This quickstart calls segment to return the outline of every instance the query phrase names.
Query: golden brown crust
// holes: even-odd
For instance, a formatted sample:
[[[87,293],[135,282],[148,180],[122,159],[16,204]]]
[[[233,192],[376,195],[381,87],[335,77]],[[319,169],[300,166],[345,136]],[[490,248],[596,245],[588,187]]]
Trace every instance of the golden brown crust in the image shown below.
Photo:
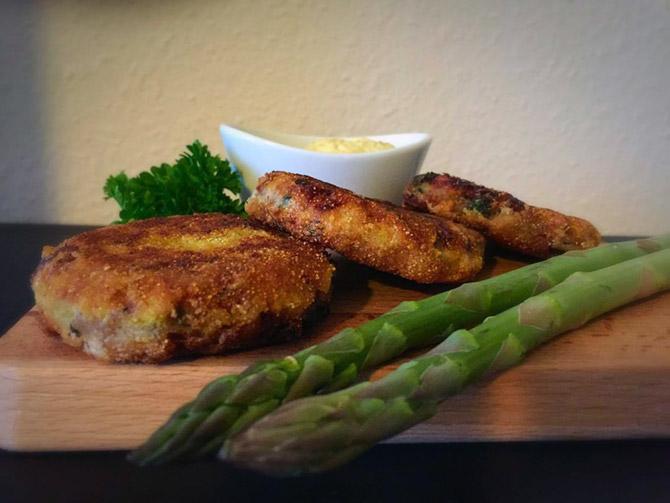
[[[361,197],[349,191],[307,176],[280,172],[271,172],[260,179],[254,195],[247,201],[246,210],[253,219],[282,230],[302,239],[328,247],[354,261],[422,283],[455,282],[472,278],[482,268],[484,240],[478,233],[453,222],[407,210],[385,202]]]
[[[567,216],[553,210],[531,206],[505,192],[493,190],[447,174],[428,173],[414,178],[406,187],[404,193],[404,206],[410,208],[453,219],[479,231],[499,244],[528,255],[543,258],[569,250],[589,248],[600,244],[601,236],[592,224],[585,220],[571,216]]]
[[[151,219],[102,228],[70,238],[54,248],[45,246],[42,260],[31,280],[37,304],[49,324],[69,344],[78,347],[98,358],[120,362],[159,362],[177,355],[192,353],[210,354],[277,341],[299,334],[304,316],[328,301],[333,268],[322,250],[236,216],[217,214],[203,214]]]

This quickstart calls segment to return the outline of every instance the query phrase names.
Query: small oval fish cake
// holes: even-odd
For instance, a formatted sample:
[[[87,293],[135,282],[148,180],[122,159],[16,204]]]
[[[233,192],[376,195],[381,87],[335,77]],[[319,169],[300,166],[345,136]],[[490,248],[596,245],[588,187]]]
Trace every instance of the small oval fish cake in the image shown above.
[[[210,354],[276,342],[299,335],[305,317],[324,308],[329,298],[333,268],[323,250],[236,216],[219,214],[202,214],[142,220],[123,225],[113,225],[74,236],[55,247],[45,247],[42,260],[31,280],[37,305],[50,328],[59,333],[64,341],[99,359],[120,362],[158,362],[183,354]]]
[[[484,239],[480,234],[454,222],[407,210],[386,202],[365,198],[350,191],[307,176],[275,171],[261,178],[253,195],[246,203],[246,210],[252,219],[287,232],[294,236],[332,249],[353,261],[421,283],[461,282],[470,279],[480,271],[483,265]]]
[[[508,193],[490,189],[447,174],[430,173],[417,176],[406,186],[404,193],[404,207],[452,219],[479,231],[498,244],[518,252],[535,257],[544,258],[570,250],[585,249],[597,246],[601,240],[600,234],[591,223],[583,219],[565,215],[549,209],[535,207],[527,204]]]

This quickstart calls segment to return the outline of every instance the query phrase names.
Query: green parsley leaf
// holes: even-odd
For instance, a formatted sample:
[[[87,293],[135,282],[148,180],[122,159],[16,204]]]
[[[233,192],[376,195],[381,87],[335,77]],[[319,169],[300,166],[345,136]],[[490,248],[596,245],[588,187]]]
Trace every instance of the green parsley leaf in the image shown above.
[[[239,196],[243,188],[243,182],[239,173],[233,170],[227,160],[223,160],[217,155],[213,156],[207,146],[196,140],[172,165],[165,163],[153,167],[130,179],[124,172],[108,177],[104,186],[105,199],[114,199],[120,206],[119,220],[115,223],[123,223],[152,217],[212,212],[228,213],[244,215],[244,205],[240,199],[233,199],[230,195]]]

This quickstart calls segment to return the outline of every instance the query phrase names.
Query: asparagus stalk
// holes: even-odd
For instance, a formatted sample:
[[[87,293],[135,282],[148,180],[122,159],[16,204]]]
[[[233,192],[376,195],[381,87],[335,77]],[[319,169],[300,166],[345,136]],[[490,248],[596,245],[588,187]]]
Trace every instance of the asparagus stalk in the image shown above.
[[[337,466],[357,456],[382,439],[392,436],[433,415],[439,402],[461,390],[464,386],[481,377],[517,364],[531,349],[557,335],[580,326],[603,313],[630,302],[670,288],[670,251],[668,249],[592,272],[576,272],[559,285],[485,321],[471,330],[459,329],[427,355],[404,364],[395,371],[375,382],[366,382],[332,394],[306,398],[286,404],[227,441],[219,456],[244,466],[270,473],[284,475],[321,471]]]
[[[403,302],[391,311],[356,328],[347,328],[328,340],[285,358],[252,365],[241,374],[220,377],[208,384],[193,401],[180,408],[141,446],[129,455],[129,459],[139,464],[161,464],[175,459],[197,457],[216,452],[227,438],[288,401],[320,392],[329,392],[346,387],[356,379],[360,370],[386,362],[409,349],[438,343],[456,329],[475,325],[488,316],[498,313],[560,282],[575,271],[590,271],[662,249],[670,247],[670,234],[661,237],[610,244],[584,251],[571,252],[482,281],[464,284],[457,288],[419,301]]]

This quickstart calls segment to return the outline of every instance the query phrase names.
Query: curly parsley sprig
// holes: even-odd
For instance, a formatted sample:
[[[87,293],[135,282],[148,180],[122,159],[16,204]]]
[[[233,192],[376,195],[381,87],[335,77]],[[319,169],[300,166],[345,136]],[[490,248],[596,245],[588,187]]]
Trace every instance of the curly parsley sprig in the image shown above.
[[[240,200],[229,196],[239,196],[243,188],[243,182],[239,173],[233,170],[227,160],[211,154],[207,146],[197,140],[172,164],[163,163],[130,179],[124,172],[108,177],[104,187],[105,199],[114,199],[120,205],[119,223],[161,216],[214,212],[244,214],[244,205]]]

